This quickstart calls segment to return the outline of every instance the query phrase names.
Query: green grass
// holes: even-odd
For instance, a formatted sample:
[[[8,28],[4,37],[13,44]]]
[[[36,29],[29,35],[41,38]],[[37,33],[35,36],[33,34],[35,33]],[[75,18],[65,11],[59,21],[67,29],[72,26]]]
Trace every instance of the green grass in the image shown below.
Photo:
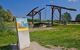
[[[17,38],[16,33],[10,30],[8,31],[0,32],[0,46],[3,46],[11,44],[15,44],[17,40]]]
[[[76,48],[80,49],[80,25],[72,25],[68,26],[55,26],[54,25],[53,30],[49,30],[37,31],[33,32],[30,34],[31,38],[31,41],[36,41],[42,45],[44,46],[48,45],[59,46],[63,46],[69,48]]]
[[[0,27],[0,50],[11,50],[11,49],[10,45],[13,44],[17,43],[17,35],[15,31],[13,31],[10,27],[9,29],[6,25],[6,27]]]
[[[80,50],[80,25],[71,25],[67,26],[55,26],[51,27],[54,29],[50,30],[43,30],[39,31],[41,30],[32,32],[30,34],[31,41],[35,41],[39,43],[43,46],[49,45],[58,46],[62,46],[70,48],[78,48]],[[17,37],[16,32],[13,31],[9,29],[10,30],[0,31],[0,50],[11,50],[11,47],[7,45],[13,44],[16,43],[17,43]],[[4,48],[4,46],[5,46],[5,47]]]
[[[16,32],[10,30],[6,31],[2,32],[4,31],[0,32],[0,50],[11,50],[11,46],[9,45],[14,44],[18,43],[17,42],[17,39]]]

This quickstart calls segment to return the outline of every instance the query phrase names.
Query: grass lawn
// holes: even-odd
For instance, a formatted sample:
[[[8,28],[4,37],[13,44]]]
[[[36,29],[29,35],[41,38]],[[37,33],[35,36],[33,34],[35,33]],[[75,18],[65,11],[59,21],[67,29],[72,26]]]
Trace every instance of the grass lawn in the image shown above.
[[[39,43],[44,46],[48,45],[59,46],[63,46],[69,48],[76,48],[80,49],[80,25],[70,25],[68,26],[56,26],[52,27],[55,28],[51,30],[47,30],[39,31],[31,32],[30,37],[31,37],[31,41],[35,41]]]
[[[41,44],[41,45],[46,47],[48,45],[58,46],[62,46],[70,48],[78,48],[80,50],[80,25],[70,25],[66,26],[53,26],[53,29],[51,30],[43,30],[39,31],[41,30],[37,31],[39,30],[32,32],[30,32],[30,35],[31,41],[35,41]],[[9,30],[7,31],[0,32],[0,50],[11,50],[9,45],[9,47],[5,46],[7,45],[12,44],[14,43],[17,43],[17,37],[16,39],[17,35],[16,37],[16,32],[14,32]]]
[[[17,33],[16,32],[11,29],[13,28],[8,28],[9,26],[13,26],[11,24],[13,23],[9,24],[11,23],[5,23],[5,28],[1,26],[0,29],[0,50],[11,50],[10,44],[14,44],[17,43]]]

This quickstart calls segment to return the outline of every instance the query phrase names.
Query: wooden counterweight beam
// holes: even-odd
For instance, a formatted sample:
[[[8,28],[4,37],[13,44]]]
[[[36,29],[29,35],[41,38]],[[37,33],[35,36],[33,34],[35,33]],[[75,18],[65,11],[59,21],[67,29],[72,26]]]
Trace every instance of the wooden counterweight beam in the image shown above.
[[[69,10],[74,11],[78,11],[76,9],[68,8],[59,6],[53,5],[47,5],[45,6],[50,6],[59,8]]]
[[[32,10],[31,11],[31,12],[27,14],[27,16],[31,16],[32,18],[32,22],[34,25],[34,17],[37,13],[38,14],[40,18],[40,23],[41,21],[41,11],[45,9],[46,8],[39,9],[41,10],[35,10],[39,7],[37,7]]]
[[[32,12],[36,10],[36,9],[40,7],[36,7],[30,11],[26,16],[32,16],[33,13]]]

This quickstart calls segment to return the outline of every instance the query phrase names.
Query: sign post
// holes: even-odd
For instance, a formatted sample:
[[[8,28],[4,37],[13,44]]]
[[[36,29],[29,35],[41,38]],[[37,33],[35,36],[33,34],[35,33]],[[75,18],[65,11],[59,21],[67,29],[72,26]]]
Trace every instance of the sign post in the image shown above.
[[[18,44],[20,50],[26,49],[25,48],[30,46],[30,42],[29,31],[28,25],[27,18],[16,18],[16,23],[18,35],[18,42],[19,46]]]

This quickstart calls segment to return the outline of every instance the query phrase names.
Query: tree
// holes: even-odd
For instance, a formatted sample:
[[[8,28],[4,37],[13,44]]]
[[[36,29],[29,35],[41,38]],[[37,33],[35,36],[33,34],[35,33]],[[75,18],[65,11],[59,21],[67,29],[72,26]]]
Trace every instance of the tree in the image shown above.
[[[5,10],[1,5],[0,8],[0,18],[3,18],[4,21],[9,21],[7,22],[12,21],[13,17],[13,16],[10,10]]]
[[[80,21],[80,14],[77,15],[75,20],[78,21]]]
[[[62,20],[64,24],[64,25],[68,24],[66,23],[71,21],[71,17],[70,13],[67,12],[62,15]]]
[[[6,15],[6,21],[12,21],[13,20],[13,16],[10,10],[7,9],[6,13],[5,17]]]
[[[5,18],[5,15],[6,11],[2,8],[4,7],[0,6],[0,18]]]

